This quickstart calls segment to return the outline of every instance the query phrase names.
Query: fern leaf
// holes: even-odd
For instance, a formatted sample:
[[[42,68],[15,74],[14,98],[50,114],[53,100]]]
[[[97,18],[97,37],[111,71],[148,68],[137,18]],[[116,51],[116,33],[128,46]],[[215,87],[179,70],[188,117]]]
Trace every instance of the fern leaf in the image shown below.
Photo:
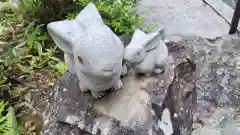
[[[0,134],[7,135],[20,135],[20,127],[18,125],[14,110],[14,108],[10,106],[7,111],[8,111],[6,116],[3,116],[2,112],[3,112],[6,105],[6,103],[0,102],[0,112],[2,116],[0,118]]]
[[[1,118],[0,116],[0,124],[4,122],[5,120],[6,122],[7,117],[6,116],[2,116]]]
[[[4,133],[4,132],[6,129],[6,124],[4,123],[0,123],[0,134]]]
[[[5,121],[6,123],[7,117],[2,115],[4,114],[3,113],[5,109],[5,105],[6,105],[2,100],[0,103],[0,133],[4,133],[3,132],[6,126]]]
[[[20,135],[19,128],[15,114],[14,108],[13,107],[9,107],[8,110],[7,116],[6,114],[7,120],[6,124],[7,126],[8,124],[9,130],[6,135]]]
[[[0,119],[2,116],[2,114],[5,109],[5,105],[6,105],[2,100],[0,103]]]

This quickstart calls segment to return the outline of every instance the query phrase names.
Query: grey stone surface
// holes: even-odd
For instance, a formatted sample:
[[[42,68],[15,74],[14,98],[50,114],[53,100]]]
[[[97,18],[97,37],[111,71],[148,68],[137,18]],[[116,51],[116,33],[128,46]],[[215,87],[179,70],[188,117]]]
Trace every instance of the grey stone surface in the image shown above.
[[[105,97],[101,99],[96,100],[91,96],[87,93],[83,93],[79,90],[77,82],[76,77],[68,72],[61,78],[60,78],[54,89],[50,95],[49,100],[49,104],[45,112],[44,116],[44,124],[43,135],[59,134],[60,135],[68,134],[70,133],[74,135],[82,135],[83,132],[87,132],[84,134],[111,135],[107,133],[108,131],[114,135],[118,135],[118,132],[128,131],[136,134],[140,132],[142,133],[138,135],[144,135],[151,130],[152,126],[151,103],[150,92],[146,92],[144,84],[141,79],[136,79],[132,76],[124,78],[125,87],[120,91],[111,92]]]
[[[221,35],[227,34],[229,30],[229,26],[225,20],[217,15],[212,9],[201,0],[141,0],[139,5],[137,9],[140,16],[144,17],[146,21],[143,26],[147,26],[155,24],[162,27],[166,28],[166,35],[179,34],[186,35],[191,34],[195,34],[199,36],[208,37],[223,36]]]
[[[240,115],[227,108],[218,108],[220,109],[216,109],[213,114],[205,125],[200,127],[200,128],[195,129],[192,133],[192,135],[203,135],[207,134],[214,135],[236,135],[240,133],[239,130],[240,130],[239,123],[240,122],[238,118],[235,116]]]
[[[151,98],[148,92],[146,92],[142,86],[142,82],[143,83],[148,80],[142,79],[141,81],[135,78],[134,75],[130,75],[132,76],[128,76],[123,79],[124,83],[124,86],[122,90],[115,92],[111,93],[104,98],[99,100],[94,104],[93,109],[100,113],[109,117],[113,117],[119,121],[121,125],[127,126],[129,125],[133,125],[137,122],[142,125],[146,128],[151,129],[151,122],[152,124],[151,117]]]
[[[198,105],[202,105],[205,101],[216,107],[227,106],[231,106],[237,108],[239,105],[239,82],[237,78],[239,74],[238,72],[239,64],[238,60],[239,54],[238,46],[240,42],[239,36],[225,36],[218,40],[214,43],[212,43],[206,39],[196,36],[182,36],[180,41],[176,43],[171,42],[167,44],[173,57],[177,61],[181,60],[185,56],[189,57],[193,59],[197,65],[196,78],[196,86],[198,94]],[[212,108],[206,108],[204,109],[211,109],[205,111],[210,111]],[[171,51],[175,51],[172,54]]]
[[[239,135],[240,133],[240,128],[239,123],[240,125],[239,113],[234,116],[236,117],[233,117],[230,119],[225,123],[225,127],[223,129],[223,135]]]
[[[151,133],[154,135],[164,135],[159,125],[161,118],[161,113],[165,108],[169,108],[173,105],[177,106],[175,109],[170,109],[171,115],[181,108],[185,106],[183,103],[187,101],[189,106],[191,103],[185,97],[183,102],[180,94],[182,90],[169,93],[166,99],[169,99],[173,97],[178,97],[177,100],[163,100],[164,108],[157,104],[151,105],[151,93],[156,87],[157,78],[153,77],[135,77],[134,72],[130,72],[123,80],[124,84],[124,88],[120,91],[111,92],[101,99],[95,99],[90,96],[89,93],[83,93],[78,89],[76,77],[68,72],[61,78],[60,78],[49,98],[49,104],[45,112],[43,135],[59,134],[60,135],[68,134],[77,135],[86,135],[90,134],[103,135],[148,135]],[[181,125],[185,125],[178,122],[190,122],[174,119],[173,124],[173,129],[179,132],[182,130]],[[191,113],[193,108],[184,108],[180,118],[187,117],[192,120],[188,113]],[[187,62],[180,64],[176,70],[175,75],[180,74],[186,74],[184,73],[190,70],[178,70],[188,63]],[[173,84],[174,88],[179,86],[182,79],[178,78]],[[186,125],[191,125],[191,122]],[[172,92],[175,89],[171,89]],[[190,100],[192,99],[190,95]]]
[[[193,117],[193,113],[195,109],[196,105],[196,101],[197,93],[195,88],[195,84],[194,77],[196,69],[196,64],[191,61],[192,60],[186,59],[187,60],[181,59],[184,60],[175,66],[173,73],[174,73],[172,81],[169,85],[167,90],[167,94],[165,97],[164,101],[162,102],[161,111],[168,107],[171,113],[171,117],[173,128],[174,134],[178,135],[186,135],[190,133],[191,133],[192,129]]]
[[[44,122],[43,135],[53,135],[51,134],[57,135],[57,134],[61,135],[67,134],[82,135],[90,135],[87,132],[78,128],[78,123],[85,123],[84,126],[93,124],[93,118],[88,116],[86,112],[93,102],[94,100],[88,93],[84,94],[79,90],[78,85],[78,81],[76,78],[76,76],[72,75],[68,72],[66,72],[64,76],[64,77],[59,78],[58,83],[57,81],[56,86],[53,90],[49,95],[48,105],[47,106],[45,111],[43,115]],[[80,128],[84,129],[84,127]]]
[[[235,116],[239,115],[240,97],[240,82],[239,78],[240,74],[239,69],[240,65],[240,38],[236,35],[231,36],[223,36],[215,40],[210,40],[197,36],[185,36],[165,37],[169,51],[169,60],[166,66],[167,70],[161,75],[157,77],[135,77],[130,74],[123,78],[125,88],[120,91],[116,91],[109,93],[106,97],[94,101],[93,105],[89,108],[88,104],[92,102],[91,96],[87,95],[81,96],[82,93],[77,90],[77,83],[67,72],[61,82],[57,84],[49,105],[52,106],[48,114],[45,118],[44,134],[56,133],[61,135],[68,132],[77,135],[84,130],[90,133],[102,134],[108,131],[113,134],[122,135],[118,133],[124,132],[142,135],[152,132],[153,135],[164,135],[163,131],[159,128],[159,121],[161,121],[162,111],[166,108],[170,109],[171,120],[173,127],[174,135],[185,135],[191,133],[192,128],[192,124],[196,125],[193,131],[193,135],[204,135],[208,133],[212,135],[221,135],[238,134],[239,130],[239,118],[228,115],[230,108]],[[69,92],[72,91],[75,98],[68,100],[70,95],[65,95],[63,88],[68,88]],[[66,116],[75,116],[69,121]],[[74,104],[80,102],[82,104]],[[59,117],[60,114],[64,117]]]
[[[231,36],[226,35],[220,38],[215,41],[205,39],[201,37],[195,36],[181,36],[177,42],[171,42],[167,43],[170,52],[175,62],[180,61],[185,57],[189,57],[195,62],[197,67],[194,80],[195,80],[195,85],[198,97],[197,98],[197,104],[196,109],[194,113],[194,123],[197,123],[201,125],[200,128],[196,128],[193,134],[206,135],[204,134],[222,135],[223,128],[219,129],[219,127],[213,126],[218,124],[211,123],[209,127],[209,120],[215,112],[216,108],[227,108],[227,110],[233,109],[236,114],[239,109],[240,101],[239,85],[240,83],[239,78],[239,51],[240,39],[237,35]],[[225,127],[225,131],[231,130],[223,135],[225,135],[228,133],[237,133],[239,127],[237,126],[239,122],[231,120],[230,123],[236,123],[229,127]],[[220,116],[214,119],[221,119],[221,114]],[[169,36],[168,40],[177,38],[170,38]],[[231,119],[230,115],[227,119]],[[171,68],[168,69],[172,70]]]

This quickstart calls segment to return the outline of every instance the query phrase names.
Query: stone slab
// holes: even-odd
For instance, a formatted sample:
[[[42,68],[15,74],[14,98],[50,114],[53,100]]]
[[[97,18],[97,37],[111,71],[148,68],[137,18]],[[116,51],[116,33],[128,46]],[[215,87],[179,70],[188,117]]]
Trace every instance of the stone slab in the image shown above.
[[[230,24],[231,24],[232,18],[234,13],[234,9],[228,5],[227,4],[226,5],[224,1],[220,0],[203,0],[207,3],[219,14]],[[240,25],[238,25],[238,30],[240,30]]]
[[[238,0],[221,0],[223,1],[234,9],[236,4],[236,1]]]
[[[155,24],[165,27],[165,31],[166,35],[178,35],[176,34],[185,35],[194,34],[199,36],[208,37],[213,37],[225,35],[229,32],[229,24],[221,17],[209,6],[201,0],[141,0],[137,8],[139,15],[145,18],[145,22],[142,26],[147,26]]]
[[[149,93],[144,90],[141,89],[147,80],[147,83],[149,79],[136,79],[133,74],[133,76],[129,76],[124,78],[123,81],[124,87],[120,90],[115,92],[109,93],[105,98],[99,99],[93,106],[93,110],[94,108],[95,112],[103,115],[117,119],[120,123],[122,125],[134,125],[136,120],[140,124],[144,126],[144,127],[151,128],[151,98]]]

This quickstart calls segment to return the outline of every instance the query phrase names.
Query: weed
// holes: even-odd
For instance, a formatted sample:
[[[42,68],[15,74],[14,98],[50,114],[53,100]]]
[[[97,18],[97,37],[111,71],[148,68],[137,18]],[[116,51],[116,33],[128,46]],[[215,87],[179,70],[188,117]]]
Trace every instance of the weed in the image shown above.
[[[5,108],[4,112],[8,112],[9,115],[0,115],[0,134],[7,135],[17,135],[21,133],[22,135],[26,135],[34,134],[34,131],[32,131],[32,127],[27,126],[19,121],[19,125],[23,125],[20,132],[15,133],[16,125],[9,126],[8,122],[9,123],[15,119],[15,114],[13,114],[13,108],[17,109],[18,111],[16,115],[20,116],[24,113],[28,113],[32,108],[34,111],[34,106],[31,101],[27,95],[32,93],[32,91],[39,91],[48,88],[49,85],[52,85],[54,78],[61,76],[67,70],[65,65],[62,60],[56,57],[58,53],[57,49],[51,45],[53,42],[44,29],[43,24],[39,24],[39,20],[36,16],[38,12],[40,3],[39,4],[39,0],[21,0],[24,2],[19,4],[19,8],[9,5],[4,10],[0,16],[0,55],[0,96],[3,96],[4,100],[8,101],[13,107],[9,107],[9,112]],[[45,71],[49,77],[45,77]],[[2,108],[3,104],[0,104],[0,109]]]
[[[17,121],[15,114],[14,108],[11,106],[10,106],[7,108],[8,103],[4,103],[2,100],[0,103],[0,134],[7,135],[20,135],[21,131],[21,129]]]
[[[135,0],[134,1],[128,0],[116,0],[118,1],[112,0],[107,0],[103,1],[97,0],[77,0],[76,3],[77,5],[75,10],[73,13],[69,13],[66,17],[66,19],[74,19],[77,14],[86,6],[91,2],[95,4],[100,13],[103,18],[105,23],[118,35],[125,34],[131,35],[134,31],[136,27],[139,23],[143,22],[143,18],[139,17],[136,12],[134,8],[136,7],[137,3]]]
[[[158,25],[155,24],[151,25],[142,29],[143,31],[147,33],[153,31],[153,28],[154,30],[157,26]]]
[[[17,120],[21,114],[26,113],[33,108],[34,111],[34,106],[29,95],[34,91],[38,92],[49,87],[49,85],[53,84],[54,79],[62,75],[66,72],[67,68],[64,62],[56,56],[60,53],[49,36],[46,31],[46,26],[49,22],[61,20],[65,17],[70,20],[74,19],[75,17],[88,3],[93,2],[98,9],[105,23],[118,35],[125,34],[132,34],[139,23],[140,23],[144,20],[138,16],[135,10],[137,4],[137,0],[106,0],[102,1],[98,0],[78,0],[74,3],[70,0],[19,0],[18,6],[8,3],[3,7],[0,1],[0,73],[0,96],[3,96],[5,101],[9,101],[9,104],[0,102],[0,134],[8,135],[16,135],[20,134],[25,135],[35,134],[34,126],[31,126],[27,123],[23,124]],[[13,109],[17,110],[16,115]],[[74,11],[70,9],[74,7]]]

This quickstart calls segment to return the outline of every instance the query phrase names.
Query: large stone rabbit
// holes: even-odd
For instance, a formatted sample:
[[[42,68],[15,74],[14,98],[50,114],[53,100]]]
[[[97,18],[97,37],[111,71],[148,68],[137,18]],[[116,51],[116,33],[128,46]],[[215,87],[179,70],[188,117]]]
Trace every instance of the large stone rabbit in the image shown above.
[[[80,12],[74,20],[67,20],[49,23],[47,27],[50,35],[56,44],[64,53],[65,62],[70,72],[76,75],[79,80],[79,85],[80,89],[84,92],[90,90],[93,96],[96,98],[102,97],[104,95],[104,91],[111,88],[117,90],[122,88],[122,83],[120,77],[122,70],[122,63],[124,52],[124,47],[121,41],[109,27],[105,25],[97,9],[94,4],[90,3]]]

